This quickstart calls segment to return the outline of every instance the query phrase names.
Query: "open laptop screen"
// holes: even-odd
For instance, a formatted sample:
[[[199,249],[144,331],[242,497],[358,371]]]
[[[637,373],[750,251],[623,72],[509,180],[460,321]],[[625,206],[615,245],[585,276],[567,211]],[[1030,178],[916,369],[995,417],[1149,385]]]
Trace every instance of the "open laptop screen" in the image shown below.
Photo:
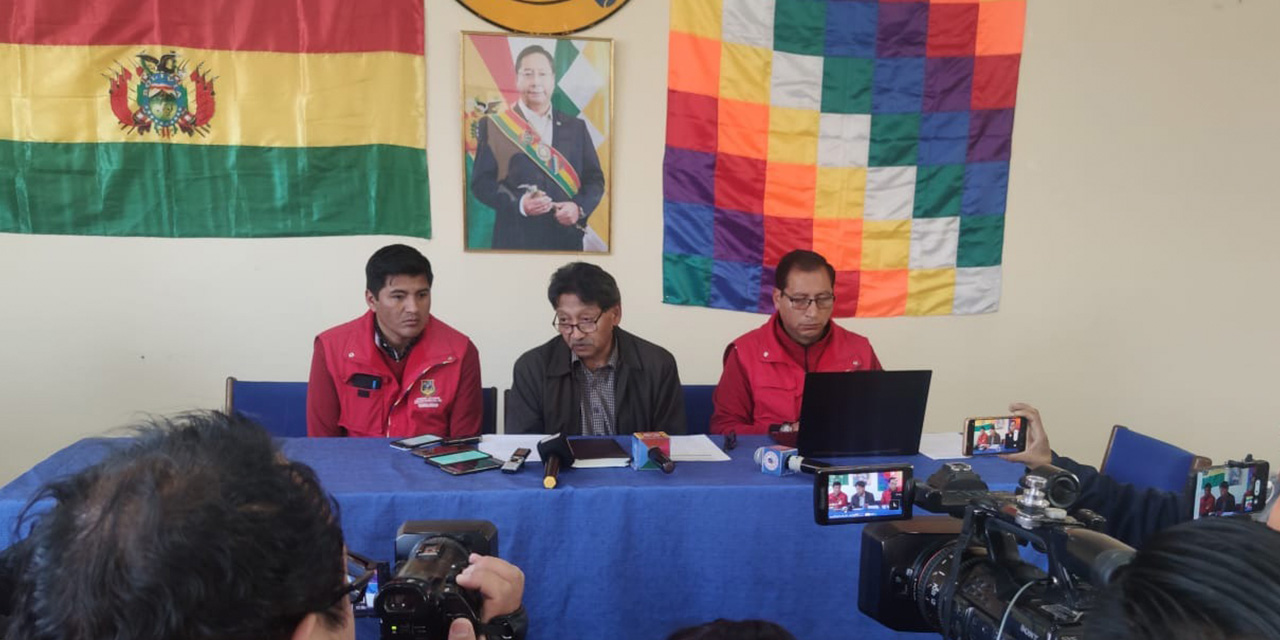
[[[932,371],[869,371],[814,373],[806,374],[800,417],[798,444],[799,454],[803,456],[875,456],[918,455]]]

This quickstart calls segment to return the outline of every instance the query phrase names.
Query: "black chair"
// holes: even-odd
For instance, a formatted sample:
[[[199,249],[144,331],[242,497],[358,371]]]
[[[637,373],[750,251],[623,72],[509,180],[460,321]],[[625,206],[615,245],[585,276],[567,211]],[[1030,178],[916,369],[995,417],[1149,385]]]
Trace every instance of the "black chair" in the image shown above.
[[[484,387],[482,390],[482,399],[483,409],[481,430],[482,434],[496,434],[497,422],[498,400],[497,387]]]

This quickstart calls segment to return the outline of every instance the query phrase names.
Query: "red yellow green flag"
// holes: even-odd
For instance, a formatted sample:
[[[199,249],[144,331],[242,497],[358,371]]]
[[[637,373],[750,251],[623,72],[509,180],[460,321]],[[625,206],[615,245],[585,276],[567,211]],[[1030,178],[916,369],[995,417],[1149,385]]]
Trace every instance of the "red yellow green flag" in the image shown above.
[[[273,2],[265,0],[166,2],[151,0],[11,0],[0,39],[0,157],[0,232],[175,237],[243,237],[376,234],[430,237],[425,122],[423,0]]]

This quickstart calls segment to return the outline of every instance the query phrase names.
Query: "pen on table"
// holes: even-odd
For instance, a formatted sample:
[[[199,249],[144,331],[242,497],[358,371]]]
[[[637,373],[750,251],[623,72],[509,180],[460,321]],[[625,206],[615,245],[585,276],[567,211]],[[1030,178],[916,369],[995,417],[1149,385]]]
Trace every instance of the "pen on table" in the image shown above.
[[[481,442],[482,436],[473,436],[471,437],[461,438],[449,440],[444,440],[437,444],[441,446],[455,446],[469,444],[473,444]]]

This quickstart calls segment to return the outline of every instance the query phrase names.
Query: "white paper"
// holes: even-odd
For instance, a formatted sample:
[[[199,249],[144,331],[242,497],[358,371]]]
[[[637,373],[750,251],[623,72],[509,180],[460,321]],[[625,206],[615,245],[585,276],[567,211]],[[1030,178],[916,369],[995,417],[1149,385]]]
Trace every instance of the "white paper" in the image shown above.
[[[705,435],[670,436],[671,460],[678,462],[721,462],[730,460],[730,456],[724,452]]]
[[[504,434],[500,435],[484,435],[478,447],[482,451],[500,460],[505,461],[509,459],[517,448],[528,448],[530,453],[525,462],[541,462],[537,447],[538,442],[546,435],[538,434],[515,434],[509,435]]]
[[[920,454],[935,460],[963,458],[961,433],[948,432],[946,433],[922,433],[920,448]]]

